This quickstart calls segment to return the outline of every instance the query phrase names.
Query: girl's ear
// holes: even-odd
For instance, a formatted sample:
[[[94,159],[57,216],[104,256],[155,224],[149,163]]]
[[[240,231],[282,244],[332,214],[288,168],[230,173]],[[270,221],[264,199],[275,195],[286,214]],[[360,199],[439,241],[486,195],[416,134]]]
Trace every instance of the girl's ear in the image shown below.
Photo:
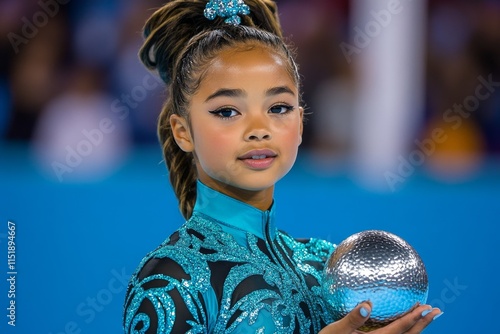
[[[192,138],[187,121],[185,118],[175,114],[172,114],[169,120],[173,135],[176,142],[179,147],[185,152],[193,152],[194,148],[194,144]]]

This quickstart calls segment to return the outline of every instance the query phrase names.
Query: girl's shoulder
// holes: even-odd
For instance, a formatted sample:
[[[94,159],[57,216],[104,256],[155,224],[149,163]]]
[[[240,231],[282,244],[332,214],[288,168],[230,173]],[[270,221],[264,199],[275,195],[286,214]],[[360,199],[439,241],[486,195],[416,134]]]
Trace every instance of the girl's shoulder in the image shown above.
[[[187,272],[193,273],[191,269],[200,267],[200,263],[203,263],[201,254],[196,248],[196,244],[199,239],[197,235],[197,231],[189,230],[185,224],[171,235],[155,249],[147,254],[140,262],[133,276],[137,280],[141,281],[147,277],[164,276],[181,281],[189,276]]]
[[[192,279],[198,277],[202,280],[206,280],[206,273],[210,273],[209,266],[209,262],[218,256],[216,254],[226,254],[234,242],[230,236],[223,232],[219,225],[210,220],[203,217],[193,217],[181,226],[156,248],[145,256],[137,267],[136,271],[132,276],[132,280],[137,282],[142,281],[147,278],[164,277],[180,281],[190,278]]]

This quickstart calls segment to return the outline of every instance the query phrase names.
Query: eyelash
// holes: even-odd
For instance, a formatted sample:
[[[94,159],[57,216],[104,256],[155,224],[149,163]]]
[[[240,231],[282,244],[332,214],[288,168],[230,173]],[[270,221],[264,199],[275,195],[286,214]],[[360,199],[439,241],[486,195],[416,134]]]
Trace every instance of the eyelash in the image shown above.
[[[238,113],[234,108],[230,107],[222,107],[215,110],[211,111],[208,112],[219,118],[224,119],[229,119],[236,116],[223,116],[222,113],[225,112],[230,111],[231,113],[234,112]]]
[[[291,112],[295,109],[295,107],[284,103],[280,104],[274,105],[269,109],[278,108],[284,108],[285,110],[284,112],[278,113],[276,114],[280,115],[284,115],[287,114]]]
[[[222,107],[215,110],[208,112],[210,113],[216,117],[223,119],[229,119],[234,117],[236,116],[240,113],[234,108],[230,107]],[[271,114],[279,115],[283,115],[287,114],[291,112],[295,109],[295,107],[287,104],[282,103],[284,104],[279,104],[271,106],[269,110],[276,108],[283,108],[286,110],[283,112],[277,113],[273,113]],[[225,112],[234,112],[238,114],[231,116],[223,116],[222,113]]]

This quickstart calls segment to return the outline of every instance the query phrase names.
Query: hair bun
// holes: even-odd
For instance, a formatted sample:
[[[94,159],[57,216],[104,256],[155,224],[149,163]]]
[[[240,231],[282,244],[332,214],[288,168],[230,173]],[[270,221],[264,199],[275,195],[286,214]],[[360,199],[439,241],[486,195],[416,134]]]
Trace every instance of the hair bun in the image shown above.
[[[164,83],[170,84],[174,67],[191,38],[204,31],[219,29],[227,25],[222,18],[218,17],[213,20],[208,20],[203,14],[208,1],[193,0],[174,0],[167,3],[153,14],[146,23],[143,32],[145,41],[139,52],[139,57],[146,67],[151,70],[157,70]],[[276,3],[269,0],[244,0],[250,9],[250,14],[241,16],[241,25],[253,26],[281,36],[281,30],[278,19]]]
[[[151,70],[157,70],[162,79],[168,84],[170,81],[174,65],[183,48],[193,36],[206,28],[207,21],[202,14],[206,4],[206,1],[190,0],[175,0],[167,3],[153,14],[146,23],[143,32],[145,41],[139,53],[140,58],[147,68]]]

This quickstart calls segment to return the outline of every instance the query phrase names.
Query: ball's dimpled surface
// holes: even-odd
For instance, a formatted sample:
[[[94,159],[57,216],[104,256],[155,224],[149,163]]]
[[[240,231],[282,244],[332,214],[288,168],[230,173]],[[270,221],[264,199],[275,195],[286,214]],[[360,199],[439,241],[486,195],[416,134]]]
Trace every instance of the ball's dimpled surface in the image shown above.
[[[428,279],[425,267],[417,252],[405,241],[396,235],[383,231],[371,230],[354,234],[339,244],[329,258],[325,266],[323,288],[327,299],[331,307],[335,320],[342,318],[362,301],[370,300],[373,305],[371,315],[363,330],[370,330],[382,327],[395,320],[410,310],[416,303],[425,304],[428,293]]]

